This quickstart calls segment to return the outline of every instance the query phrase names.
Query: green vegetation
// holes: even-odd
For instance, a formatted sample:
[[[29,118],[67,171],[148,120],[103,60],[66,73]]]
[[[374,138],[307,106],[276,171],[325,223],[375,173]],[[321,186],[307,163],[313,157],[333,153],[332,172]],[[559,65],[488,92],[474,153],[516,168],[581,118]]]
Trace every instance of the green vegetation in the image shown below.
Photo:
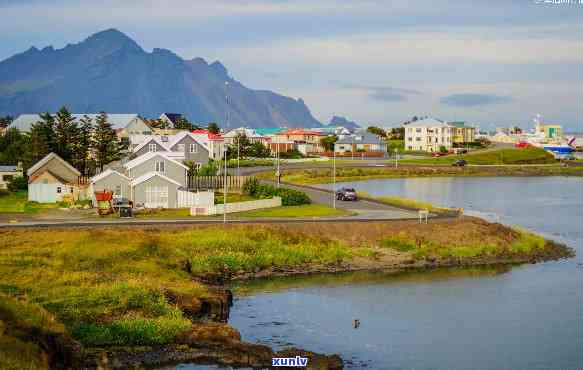
[[[214,227],[172,230],[102,229],[96,230],[0,231],[0,293],[26,301],[31,310],[40,307],[55,317],[73,337],[86,345],[157,345],[171,342],[179,334],[189,329],[191,323],[169,297],[180,296],[190,297],[188,301],[195,302],[209,295],[205,287],[193,281],[191,275],[184,270],[185,261],[189,261],[189,268],[194,274],[221,271],[225,269],[251,271],[272,266],[295,266],[307,263],[335,263],[353,257],[353,248],[339,241],[287,231],[282,228],[254,226],[233,227],[226,233],[222,227]],[[27,320],[27,312],[18,313],[19,320]],[[7,302],[0,299],[0,313]],[[32,322],[38,327],[44,322]]]
[[[268,166],[273,166],[275,160],[273,159],[240,159],[239,163],[239,167],[247,167]],[[227,166],[230,168],[237,168],[238,164],[238,161],[235,159],[231,159],[230,161],[229,159]]]
[[[282,205],[287,206],[310,204],[311,200],[306,193],[296,190],[281,187],[277,188],[271,185],[261,184],[257,178],[253,177],[246,180],[243,186],[243,193],[248,195],[257,199],[266,199],[278,196],[282,198]]]
[[[307,205],[288,206],[265,209],[248,211],[235,214],[240,217],[271,218],[292,218],[296,217],[300,218],[319,217],[345,216],[351,213],[341,209],[335,209],[324,205],[312,204]]]
[[[475,165],[510,165],[533,164],[556,164],[557,162],[553,155],[542,149],[538,148],[507,148],[509,149],[490,150],[482,152],[470,153],[463,155],[450,155],[441,157],[420,159],[402,160],[401,163],[421,164],[430,165],[450,165],[457,160],[462,159],[466,160],[468,164]]]
[[[17,370],[24,369],[48,369],[48,365],[42,349],[38,344],[29,341],[31,336],[35,335],[37,339],[48,334],[54,337],[65,336],[65,328],[55,320],[54,316],[50,314],[45,310],[33,304],[19,301],[7,295],[0,293],[0,368]]]
[[[427,210],[432,213],[443,213],[452,212],[452,210],[447,208],[437,207],[430,203],[411,199],[393,196],[374,197],[367,193],[363,192],[358,192],[358,196],[363,199],[369,199],[377,201],[400,208],[422,210]]]
[[[396,236],[392,236],[385,238],[381,241],[381,247],[388,248],[401,252],[407,252],[412,254],[415,259],[438,258],[458,258],[491,257],[498,256],[505,253],[509,255],[513,255],[528,254],[537,251],[541,251],[545,249],[547,243],[545,239],[537,235],[521,230],[513,230],[514,236],[513,240],[506,246],[501,246],[491,241],[476,239],[465,241],[465,244],[460,245],[444,244],[432,241],[420,239],[412,239],[403,233]]]
[[[14,193],[5,193],[0,196],[0,213],[18,213],[35,214],[45,210],[59,208],[67,205],[60,203],[53,203],[43,204],[35,202],[28,202],[27,191],[19,191]]]
[[[248,201],[257,200],[255,199],[258,199],[253,196],[243,193],[227,193],[227,203],[232,203]],[[215,192],[215,204],[223,204],[224,202],[224,193],[220,192]]]

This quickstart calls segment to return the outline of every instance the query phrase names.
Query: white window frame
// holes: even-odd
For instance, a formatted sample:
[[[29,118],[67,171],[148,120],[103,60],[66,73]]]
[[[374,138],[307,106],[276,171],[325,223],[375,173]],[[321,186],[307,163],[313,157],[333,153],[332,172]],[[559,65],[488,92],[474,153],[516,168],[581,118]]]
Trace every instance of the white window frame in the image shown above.
[[[157,150],[157,144],[155,143],[150,143],[148,146],[149,153],[150,152],[156,152]]]
[[[155,164],[155,172],[161,173],[164,174],[165,172],[165,161],[161,160],[163,161],[156,161]]]
[[[189,146],[189,152],[192,153],[198,153],[198,147],[196,143],[191,143]]]

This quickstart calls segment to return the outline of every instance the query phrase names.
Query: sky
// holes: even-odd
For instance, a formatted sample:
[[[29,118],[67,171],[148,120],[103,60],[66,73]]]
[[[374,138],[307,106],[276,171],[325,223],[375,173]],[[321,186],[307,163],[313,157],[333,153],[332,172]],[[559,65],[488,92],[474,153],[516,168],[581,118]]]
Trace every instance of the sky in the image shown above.
[[[514,125],[529,128],[536,113],[546,122],[563,124],[567,130],[583,132],[583,0],[413,0],[403,1],[361,0],[95,0],[0,0],[0,60],[35,46],[39,48],[51,45],[57,48],[80,41],[101,30],[115,28],[127,34],[148,51],[156,47],[169,49],[186,59],[202,57],[208,61],[220,60],[229,70],[230,75],[250,88],[271,90],[296,98],[302,97],[316,118],[327,123],[333,115],[340,115],[364,125],[395,126],[415,116],[432,116],[449,121],[459,120],[474,123],[484,129]]]

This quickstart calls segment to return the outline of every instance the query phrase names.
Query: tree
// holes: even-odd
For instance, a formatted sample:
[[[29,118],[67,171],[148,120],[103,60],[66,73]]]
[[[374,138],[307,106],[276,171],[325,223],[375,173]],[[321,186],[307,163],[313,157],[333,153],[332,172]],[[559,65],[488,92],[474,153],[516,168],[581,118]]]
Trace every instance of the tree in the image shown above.
[[[196,173],[197,176],[216,176],[218,172],[218,165],[215,161],[211,160],[207,163],[207,164],[202,166]]]
[[[405,130],[405,128],[403,127],[394,127],[396,128],[391,128],[391,130],[387,133],[387,137],[390,139],[395,140],[404,140]]]
[[[40,144],[46,146],[49,153],[56,151],[55,119],[50,113],[46,112],[41,114],[40,115],[41,120],[37,121],[31,128],[31,135],[35,131],[38,136],[38,140],[43,142]]]
[[[386,131],[381,128],[375,126],[371,126],[367,128],[367,131],[378,136],[382,137],[386,137]]]
[[[62,107],[56,114],[54,127],[55,139],[55,152],[63,159],[69,162],[73,162],[74,145],[75,139],[78,134],[78,125],[74,118],[66,107]]]
[[[215,134],[219,134],[220,133],[220,129],[217,123],[213,122],[212,122],[208,124],[208,131],[211,133]]]
[[[12,116],[8,115],[4,117],[0,117],[0,128],[4,128],[8,126],[12,123],[14,119]]]
[[[95,131],[93,137],[92,147],[95,154],[97,165],[102,172],[104,167],[104,166],[112,161],[119,160],[124,147],[118,139],[116,134],[108,120],[106,112],[101,112],[96,119]]]
[[[0,136],[0,163],[5,164],[17,165],[19,161],[24,163],[22,164],[28,164],[27,156],[31,148],[30,143],[30,136],[22,133],[18,129],[12,128],[6,132],[4,136]]]
[[[94,130],[94,125],[93,121],[89,116],[85,115],[80,120],[80,124],[78,127],[77,134],[75,138],[75,142],[73,144],[73,165],[85,176],[89,175],[89,168],[88,164],[90,160]]]
[[[199,127],[195,125],[190,122],[185,118],[184,117],[180,117],[176,123],[174,127],[177,129],[188,130],[190,131],[198,128]]]
[[[255,158],[267,158],[271,156],[271,152],[270,149],[260,142],[254,142],[249,149],[249,156]]]
[[[322,146],[324,147],[325,151],[326,151],[330,152],[334,150],[334,145],[338,139],[339,138],[335,135],[331,135],[325,137],[320,140]]]

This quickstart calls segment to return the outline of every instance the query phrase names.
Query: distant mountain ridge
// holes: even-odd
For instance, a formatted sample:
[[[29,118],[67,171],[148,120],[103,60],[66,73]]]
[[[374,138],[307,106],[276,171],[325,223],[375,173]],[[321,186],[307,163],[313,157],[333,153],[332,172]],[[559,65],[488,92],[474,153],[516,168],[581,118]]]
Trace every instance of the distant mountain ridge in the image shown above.
[[[355,122],[354,121],[350,121],[344,117],[340,116],[333,116],[328,125],[330,126],[334,126],[338,127],[339,126],[347,128],[352,130],[361,128],[361,126]]]
[[[65,104],[74,113],[92,113],[102,111],[113,113],[137,113],[145,117],[157,117],[164,112],[184,113],[187,118],[196,123],[216,122],[224,127],[227,105],[225,96],[229,95],[229,127],[234,128],[244,125],[250,127],[321,127],[321,123],[315,119],[302,99],[295,99],[264,90],[252,90],[230,77],[227,69],[218,61],[209,64],[202,58],[184,60],[169,50],[156,48],[150,53],[146,52],[133,40],[118,30],[110,29],[95,34],[78,44],[69,44],[60,50],[49,46],[40,50],[34,47],[0,62],[0,115],[16,116],[23,113],[53,112]]]

